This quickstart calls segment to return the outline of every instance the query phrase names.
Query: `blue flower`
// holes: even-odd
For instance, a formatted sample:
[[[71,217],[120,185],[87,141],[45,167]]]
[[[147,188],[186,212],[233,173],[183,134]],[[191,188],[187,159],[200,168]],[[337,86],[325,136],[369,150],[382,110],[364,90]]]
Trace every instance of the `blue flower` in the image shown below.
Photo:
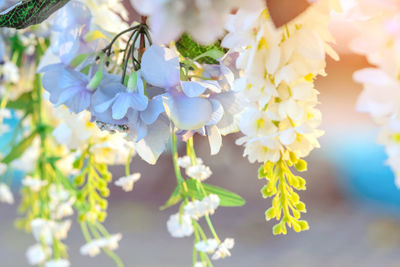
[[[179,56],[173,50],[155,45],[153,45],[145,51],[142,59],[141,66],[142,73],[145,80],[152,85],[166,89],[166,93],[162,94],[163,103],[167,115],[177,128],[180,133],[190,136],[196,132],[209,137],[211,150],[211,154],[217,154],[222,144],[222,135],[237,131],[237,125],[234,117],[239,111],[237,100],[236,93],[232,91],[234,78],[234,75],[229,68],[222,64],[209,67],[209,73],[204,72],[203,76],[208,79],[192,81],[181,81],[180,74]]]
[[[40,71],[44,73],[42,81],[44,89],[50,94],[50,102],[57,106],[64,104],[74,113],[78,113],[86,109],[90,106],[91,98],[93,91],[88,88],[90,77],[64,64],[60,63],[61,64],[54,64],[46,66]]]

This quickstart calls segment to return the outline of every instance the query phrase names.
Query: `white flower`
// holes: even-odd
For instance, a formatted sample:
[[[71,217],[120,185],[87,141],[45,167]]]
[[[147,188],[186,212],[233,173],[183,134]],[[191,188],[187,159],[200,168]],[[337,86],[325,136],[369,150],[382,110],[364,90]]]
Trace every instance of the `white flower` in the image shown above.
[[[212,215],[218,207],[220,202],[220,199],[218,195],[214,194],[211,194],[203,198],[201,202],[205,208],[206,212],[205,213],[209,215]]]
[[[118,248],[118,242],[122,239],[122,235],[119,233],[117,234],[112,235],[107,238],[103,238],[101,241],[103,242],[103,245],[102,246],[107,248],[111,250],[114,250]]]
[[[64,259],[54,259],[49,261],[48,260],[45,264],[45,267],[68,267],[70,266],[70,262],[68,260]]]
[[[212,172],[208,166],[202,165],[196,165],[192,166],[189,166],[186,170],[186,174],[190,177],[200,181],[203,181],[209,178],[212,174]]]
[[[253,4],[245,1],[235,0],[177,0],[169,1],[147,0],[130,0],[137,11],[143,15],[150,16],[150,26],[156,43],[168,43],[179,38],[183,32],[187,32],[198,42],[205,44],[210,44],[217,40],[220,36],[224,34],[224,27],[226,22],[229,18],[231,11],[241,6],[246,7]]]
[[[134,186],[134,183],[138,181],[140,179],[141,175],[140,173],[135,173],[128,176],[120,177],[116,182],[115,180],[115,185],[121,187],[125,192],[132,191]]]
[[[35,218],[37,219],[32,220],[31,225],[33,235],[37,242],[42,242],[48,245],[53,245],[53,239],[55,238],[59,240],[62,240],[66,238],[69,230],[71,226],[71,221],[67,220],[62,222],[58,222],[44,219],[40,218]]]
[[[99,240],[93,240],[87,243],[80,248],[80,253],[83,255],[87,255],[91,257],[94,257],[100,253],[101,249],[102,246],[104,242],[98,239]]]
[[[215,239],[209,239],[205,241],[200,241],[195,244],[195,247],[197,251],[208,253],[213,253],[218,246],[218,241]]]
[[[30,176],[26,176],[22,181],[22,184],[27,187],[29,187],[31,191],[36,192],[40,191],[40,190],[42,187],[47,185],[48,183],[47,181],[38,179],[39,178],[34,178]]]
[[[10,189],[6,184],[2,183],[0,183],[0,202],[8,203],[9,204],[13,204],[14,202],[14,198],[12,193]]]
[[[192,164],[190,157],[186,155],[187,156],[181,157],[179,157],[178,160],[178,164],[181,168],[185,168],[185,169],[193,165]],[[200,158],[196,158],[196,163],[200,165],[203,163],[202,159]]]
[[[93,257],[99,254],[102,248],[106,248],[112,250],[118,249],[119,244],[117,243],[121,240],[122,236],[121,234],[115,234],[108,237],[101,238],[93,240],[87,243],[80,248],[80,253],[83,255],[88,255],[91,257]]]
[[[75,197],[70,195],[71,194],[60,185],[51,184],[49,189],[50,201],[49,205],[52,213],[52,218],[55,219],[61,219],[65,217],[73,215],[74,211],[73,209],[73,205],[75,202]]]
[[[48,245],[51,245],[53,242],[53,233],[54,223],[55,222],[40,218],[37,218],[31,221],[31,223],[32,233],[36,240],[36,241],[40,243],[43,242]]]
[[[2,65],[1,72],[2,72],[4,81],[8,82],[17,83],[19,79],[19,70],[17,66],[12,62],[11,61],[7,61]]]
[[[55,222],[53,230],[54,237],[59,240],[61,240],[66,239],[72,223],[71,220],[66,220],[62,222]]]
[[[195,267],[202,267],[207,266],[201,262],[196,262],[194,266]]]
[[[188,215],[182,214],[181,216],[178,212],[177,214],[171,215],[168,221],[167,222],[167,228],[172,237],[179,238],[192,235],[194,230],[191,219]]]
[[[193,202],[188,202],[184,207],[184,214],[196,220],[206,215],[210,215],[214,214],[215,211],[219,205],[221,199],[217,196],[219,195],[211,194],[202,199],[201,201],[197,200],[191,201]]]
[[[217,251],[213,254],[212,259],[212,260],[216,260],[230,256],[231,256],[230,249],[232,249],[234,246],[234,239],[230,238],[227,238],[218,246]]]
[[[28,248],[27,253],[26,251],[26,256],[28,260],[29,264],[33,265],[37,265],[42,264],[51,253],[51,248],[47,247],[43,247],[42,245],[38,243]]]

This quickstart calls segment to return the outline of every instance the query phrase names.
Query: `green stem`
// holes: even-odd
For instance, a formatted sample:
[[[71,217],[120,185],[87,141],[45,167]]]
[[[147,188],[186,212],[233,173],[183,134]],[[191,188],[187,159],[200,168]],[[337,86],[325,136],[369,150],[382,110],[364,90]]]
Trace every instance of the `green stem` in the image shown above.
[[[171,146],[172,156],[174,167],[174,169],[178,185],[183,184],[184,182],[184,180],[181,174],[179,165],[178,164],[178,159],[177,142],[177,138],[175,134],[176,133],[172,133],[172,138]]]
[[[221,242],[215,230],[208,214],[206,214],[205,217],[207,223],[212,234],[219,244]]]
[[[83,222],[80,223],[81,229],[81,230],[86,241],[86,242],[90,242],[92,239],[89,232],[87,225],[87,223],[83,221]]]

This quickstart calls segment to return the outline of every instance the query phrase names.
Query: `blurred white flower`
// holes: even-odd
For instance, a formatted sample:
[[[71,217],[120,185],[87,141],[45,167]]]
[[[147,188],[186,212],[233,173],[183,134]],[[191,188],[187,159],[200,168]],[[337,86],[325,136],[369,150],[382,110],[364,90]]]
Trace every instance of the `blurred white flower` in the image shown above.
[[[120,187],[126,192],[132,191],[134,186],[134,183],[138,181],[140,179],[141,175],[140,173],[135,173],[128,176],[124,176],[115,181],[115,185]]]
[[[95,257],[97,255],[101,252],[101,248],[103,244],[104,243],[100,240],[93,240],[83,245],[80,249],[80,253],[83,255],[87,255],[91,257]]]
[[[70,266],[70,262],[68,260],[64,259],[54,259],[49,261],[48,260],[45,264],[45,267],[68,267]]]
[[[26,256],[30,265],[36,265],[43,264],[48,256],[51,254],[51,248],[49,247],[44,247],[39,243],[28,248],[27,253],[26,251]]]
[[[5,183],[0,183],[0,202],[8,203],[9,204],[13,204],[14,202],[14,198],[12,193],[8,185],[4,184]]]
[[[230,256],[231,256],[230,250],[234,247],[234,239],[230,238],[226,238],[218,247],[216,252],[213,254],[212,259],[212,260],[216,260]]]
[[[192,235],[194,230],[191,219],[188,215],[182,214],[181,216],[178,212],[177,214],[171,215],[168,221],[167,222],[167,228],[172,237],[179,238],[190,236]]]
[[[49,183],[45,180],[42,180],[38,178],[35,178],[30,176],[26,176],[22,181],[22,184],[27,187],[29,187],[31,191],[36,192],[40,191],[40,189],[48,184]]]
[[[218,241],[215,239],[207,239],[209,240],[201,241],[197,242],[195,245],[196,250],[201,252],[208,253],[213,253],[218,246]]]
[[[186,174],[190,177],[200,181],[203,181],[209,178],[212,174],[212,172],[208,166],[202,165],[196,165],[192,166],[189,166],[186,170]]]
[[[179,157],[178,160],[178,164],[181,168],[185,168],[185,169],[191,166],[192,166],[191,160],[189,156],[185,155],[187,156]],[[202,159],[200,158],[196,158],[196,163],[200,165],[203,163]]]
[[[214,214],[215,211],[219,205],[221,199],[217,196],[219,195],[211,194],[202,199],[201,201],[197,200],[191,201],[193,202],[188,202],[184,207],[184,214],[196,220],[206,215],[210,215]]]

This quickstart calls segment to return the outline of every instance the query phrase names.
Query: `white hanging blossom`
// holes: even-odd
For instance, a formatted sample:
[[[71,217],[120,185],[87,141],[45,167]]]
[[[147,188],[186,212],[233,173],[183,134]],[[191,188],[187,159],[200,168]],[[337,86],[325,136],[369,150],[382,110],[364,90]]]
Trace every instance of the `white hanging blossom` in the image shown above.
[[[210,254],[213,253],[218,246],[218,241],[215,239],[207,239],[209,240],[201,241],[197,242],[195,245],[196,250],[201,252],[210,253]]]
[[[7,184],[1,183],[0,184],[0,202],[6,203],[9,204],[13,204],[14,202],[14,198],[12,193],[10,189]]]
[[[70,262],[68,260],[64,259],[55,259],[53,260],[48,261],[45,263],[45,267],[68,267],[70,266]]]
[[[349,12],[348,17],[355,21],[359,31],[358,35],[354,38],[351,44],[351,48],[356,52],[365,55],[370,63],[377,66],[356,71],[353,76],[355,81],[363,84],[363,90],[358,100],[357,107],[357,111],[369,113],[381,128],[378,138],[378,143],[384,145],[388,158],[386,162],[391,168],[395,175],[395,184],[400,189],[400,83],[399,79],[400,67],[400,6],[394,1],[371,1],[357,0],[357,4]]]
[[[187,216],[196,220],[206,215],[210,215],[214,214],[215,211],[219,205],[221,199],[217,196],[219,195],[211,194],[202,199],[201,201],[197,200],[191,201],[193,202],[188,202],[184,207],[184,214]]]
[[[193,234],[194,230],[192,223],[191,217],[187,215],[183,214],[181,215],[178,213],[170,216],[169,220],[167,222],[167,228],[172,237],[177,238],[181,238],[185,237],[190,236]]]
[[[110,235],[109,237],[105,237],[93,240],[92,240],[84,245],[80,248],[80,253],[83,255],[87,255],[91,257],[93,257],[97,255],[101,252],[101,249],[106,248],[110,250],[114,250],[118,248],[119,244],[119,242],[122,238],[122,235],[118,233],[119,234]]]
[[[140,179],[141,175],[140,173],[135,173],[128,176],[124,176],[115,181],[115,185],[120,187],[126,192],[132,191],[134,186],[134,183],[138,181]]]
[[[325,53],[338,60],[337,55],[328,43],[335,41],[328,30],[332,8],[341,9],[337,0],[322,0],[313,4],[303,13],[286,25],[280,28],[275,28],[263,1],[258,1],[260,7],[252,11],[239,10],[231,19],[227,25],[228,35],[222,40],[222,45],[240,53],[236,63],[237,67],[242,71],[242,77],[236,80],[235,89],[240,91],[243,102],[243,111],[240,115],[240,130],[245,136],[237,140],[237,144],[244,145],[244,154],[252,163],[259,162],[264,164],[266,171],[276,166],[277,170],[268,177],[269,184],[263,190],[264,197],[270,197],[275,195],[273,206],[267,216],[268,220],[275,217],[279,220],[282,209],[290,227],[293,226],[296,231],[307,230],[309,225],[305,222],[298,220],[301,212],[305,212],[304,202],[301,210],[297,211],[299,215],[294,217],[287,212],[280,199],[284,194],[292,195],[286,192],[286,186],[282,186],[285,192],[280,192],[282,187],[277,187],[277,176],[294,177],[287,166],[295,165],[300,172],[306,169],[306,164],[301,158],[305,157],[315,148],[319,147],[318,138],[324,133],[318,129],[321,122],[321,112],[315,107],[318,103],[318,92],[314,87],[313,79],[318,75],[325,75]],[[305,190],[305,181],[301,178],[296,177],[289,180],[280,180],[279,184],[284,183],[299,190]],[[286,233],[285,222],[281,221],[274,229],[275,234]],[[299,200],[298,196],[291,199],[291,205],[297,207]],[[268,175],[262,171],[260,178]]]
[[[209,167],[202,164],[200,165],[189,166],[186,170],[186,174],[190,177],[200,181],[203,181],[209,178],[212,174],[212,172]]]
[[[52,251],[50,247],[44,247],[39,243],[28,248],[27,253],[26,251],[26,256],[28,260],[29,264],[34,265],[38,265],[44,263],[47,257],[50,255]]]
[[[22,181],[22,184],[25,186],[30,188],[33,192],[37,192],[41,190],[40,189],[48,184],[49,183],[45,180],[42,180],[38,178],[35,178],[30,176],[26,176]]]
[[[253,1],[233,0],[173,0],[169,1],[147,0],[130,0],[137,11],[143,15],[150,16],[150,25],[154,38],[157,43],[168,43],[179,38],[182,33],[187,32],[198,42],[202,44],[209,44],[214,42],[224,34],[224,26],[231,12],[240,7],[247,8],[253,4]]]
[[[230,250],[234,247],[234,239],[230,238],[226,238],[218,247],[216,252],[213,254],[212,259],[213,260],[223,259],[223,258],[231,256]]]

